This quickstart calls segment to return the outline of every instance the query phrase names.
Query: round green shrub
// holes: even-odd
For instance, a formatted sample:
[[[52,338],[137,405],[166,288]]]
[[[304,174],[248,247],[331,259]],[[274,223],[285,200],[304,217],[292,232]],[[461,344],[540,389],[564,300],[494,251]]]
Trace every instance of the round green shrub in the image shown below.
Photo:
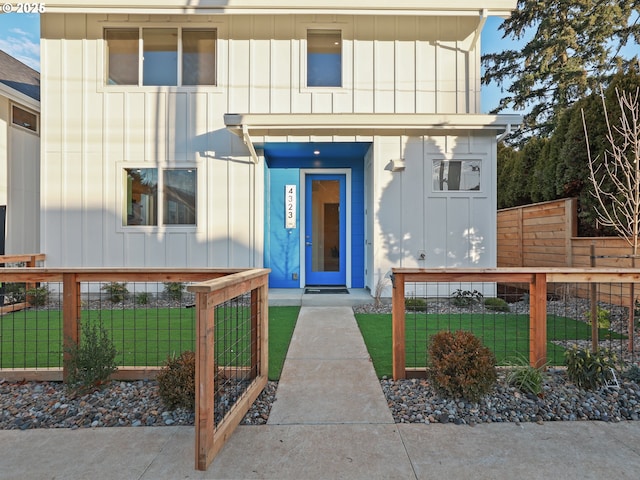
[[[490,392],[497,380],[496,363],[495,355],[474,335],[470,332],[461,330],[454,332],[442,331],[432,336],[428,350],[429,358],[428,374],[434,385],[442,394],[454,398],[465,398],[471,401],[477,401],[484,395]]]

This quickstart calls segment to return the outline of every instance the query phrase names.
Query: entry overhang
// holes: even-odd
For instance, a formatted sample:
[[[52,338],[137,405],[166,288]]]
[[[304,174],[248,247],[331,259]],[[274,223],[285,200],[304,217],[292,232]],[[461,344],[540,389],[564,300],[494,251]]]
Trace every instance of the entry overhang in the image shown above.
[[[229,113],[224,115],[224,121],[227,128],[245,141],[257,141],[256,137],[291,135],[357,135],[361,136],[382,135],[401,135],[414,136],[476,130],[493,131],[498,135],[508,132],[522,123],[522,117],[517,115],[451,114],[237,114]]]

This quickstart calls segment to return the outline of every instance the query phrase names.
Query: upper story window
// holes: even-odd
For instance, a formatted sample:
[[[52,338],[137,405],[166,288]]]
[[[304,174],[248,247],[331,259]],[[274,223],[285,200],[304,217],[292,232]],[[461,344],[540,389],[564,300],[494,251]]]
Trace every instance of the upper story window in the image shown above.
[[[215,66],[216,29],[158,28],[115,28],[105,30],[107,71],[106,76],[106,84],[113,85],[174,86],[216,85]]]
[[[38,131],[38,116],[37,114],[19,107],[16,105],[12,105],[12,124],[22,127],[37,133]]]
[[[481,160],[434,160],[433,165],[433,191],[476,191],[480,190],[481,178]]]
[[[340,30],[328,30],[312,29],[307,31],[307,87],[342,87],[342,39]]]

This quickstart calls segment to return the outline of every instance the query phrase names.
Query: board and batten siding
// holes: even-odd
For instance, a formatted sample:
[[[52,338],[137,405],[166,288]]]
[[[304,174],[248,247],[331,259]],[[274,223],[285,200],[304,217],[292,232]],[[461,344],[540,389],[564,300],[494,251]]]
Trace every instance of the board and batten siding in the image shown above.
[[[47,255],[47,266],[262,266],[264,165],[253,165],[241,140],[224,129],[224,113],[479,113],[480,44],[473,42],[478,17],[408,17],[285,15],[190,16],[43,14],[41,18],[43,92],[42,97],[42,249]],[[217,86],[192,88],[104,86],[104,27],[207,26],[217,29]],[[122,172],[124,167],[189,167],[198,168],[197,227],[122,228]],[[321,89],[305,88],[306,28],[342,29],[343,35],[343,88]],[[399,146],[400,137],[390,139]]]
[[[373,195],[366,200],[368,209],[376,208],[372,237],[372,256],[376,260],[367,264],[370,268],[375,265],[375,270],[368,280],[373,287],[393,267],[452,268],[495,267],[496,260],[495,241],[496,219],[494,168],[496,159],[495,140],[490,133],[450,135],[415,137],[377,137],[374,146],[373,178],[366,180],[373,189]],[[481,187],[479,191],[442,192],[433,190],[432,161],[442,159],[481,160]],[[402,172],[392,172],[384,168],[389,158],[405,157],[406,169]],[[420,253],[426,254],[421,260]]]

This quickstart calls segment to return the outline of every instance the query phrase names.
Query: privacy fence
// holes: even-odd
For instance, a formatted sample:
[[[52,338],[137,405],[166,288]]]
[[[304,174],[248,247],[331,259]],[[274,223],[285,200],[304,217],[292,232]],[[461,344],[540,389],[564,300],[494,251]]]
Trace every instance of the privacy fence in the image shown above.
[[[609,348],[624,362],[634,362],[638,359],[635,342],[640,316],[640,308],[629,295],[631,285],[640,280],[639,269],[523,268],[474,269],[415,269],[397,268],[393,270],[392,327],[392,367],[394,379],[425,376],[430,336],[442,330],[468,330],[474,332],[495,353],[498,364],[505,365],[523,360],[535,366],[564,364],[564,351],[573,346],[590,349]]]
[[[577,237],[577,199],[562,199],[558,200],[499,210],[497,214],[497,267],[575,267],[632,268],[631,248],[624,239],[616,237]]]
[[[267,383],[268,270],[186,269],[57,269],[0,267],[0,280],[5,290],[0,318],[0,377],[9,380],[62,380],[68,376],[67,367],[71,346],[81,344],[86,325],[101,325],[116,346],[118,370],[111,378],[125,380],[154,378],[168,358],[189,350],[196,353],[196,468],[204,471]]]

